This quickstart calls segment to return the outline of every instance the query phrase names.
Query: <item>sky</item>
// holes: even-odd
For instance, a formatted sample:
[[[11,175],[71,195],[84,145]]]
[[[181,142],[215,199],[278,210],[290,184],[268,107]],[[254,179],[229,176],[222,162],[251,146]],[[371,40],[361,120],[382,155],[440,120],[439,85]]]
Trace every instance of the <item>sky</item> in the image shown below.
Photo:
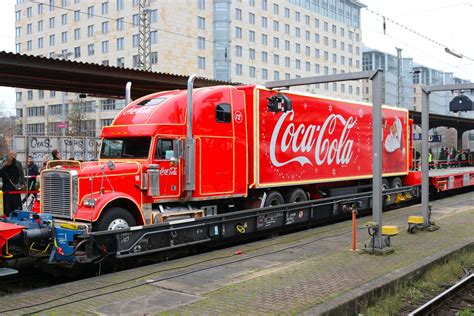
[[[474,42],[472,38],[472,18],[474,14],[474,0],[380,0],[358,0],[366,5],[368,9],[362,9],[362,40],[366,46],[396,55],[396,47],[403,49],[402,56],[408,58],[413,58],[414,62],[446,72],[452,72],[458,77],[469,80],[474,81]],[[14,8],[16,0],[0,0],[0,51],[14,51]],[[0,87],[0,111],[5,115],[8,111],[14,116],[15,93],[13,89]],[[458,58],[445,52],[445,47],[466,57]],[[383,17],[385,17],[385,32],[383,26]],[[97,2],[93,0],[81,0],[84,1]],[[408,32],[407,28],[413,30]]]

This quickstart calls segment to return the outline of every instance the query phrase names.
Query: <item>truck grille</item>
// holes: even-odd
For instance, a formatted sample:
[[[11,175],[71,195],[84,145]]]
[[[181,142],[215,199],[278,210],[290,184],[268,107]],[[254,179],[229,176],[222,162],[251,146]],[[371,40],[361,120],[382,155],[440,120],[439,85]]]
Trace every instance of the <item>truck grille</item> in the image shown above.
[[[41,198],[42,212],[44,213],[53,215],[55,217],[72,219],[72,214],[71,210],[72,202],[71,177],[69,172],[46,171],[48,172],[43,172],[41,179]]]

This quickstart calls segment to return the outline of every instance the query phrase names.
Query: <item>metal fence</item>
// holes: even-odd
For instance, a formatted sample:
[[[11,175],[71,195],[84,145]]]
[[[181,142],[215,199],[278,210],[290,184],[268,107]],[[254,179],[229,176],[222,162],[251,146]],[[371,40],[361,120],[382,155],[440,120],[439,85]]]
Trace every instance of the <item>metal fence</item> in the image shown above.
[[[71,159],[88,161],[98,159],[101,143],[100,138],[90,137],[72,137],[50,136],[13,136],[11,148],[17,152],[17,159],[23,163],[25,163],[28,155],[32,156],[35,163],[40,167],[46,155],[49,155],[50,160],[52,150],[57,149],[61,152],[62,159]]]

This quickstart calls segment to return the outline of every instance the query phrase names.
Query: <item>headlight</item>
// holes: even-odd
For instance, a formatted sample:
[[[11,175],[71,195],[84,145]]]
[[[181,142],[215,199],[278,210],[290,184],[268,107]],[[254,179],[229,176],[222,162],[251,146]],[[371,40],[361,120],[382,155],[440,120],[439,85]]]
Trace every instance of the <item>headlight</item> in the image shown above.
[[[96,199],[92,198],[86,198],[83,203],[85,207],[86,206],[91,207],[95,207],[96,203]]]

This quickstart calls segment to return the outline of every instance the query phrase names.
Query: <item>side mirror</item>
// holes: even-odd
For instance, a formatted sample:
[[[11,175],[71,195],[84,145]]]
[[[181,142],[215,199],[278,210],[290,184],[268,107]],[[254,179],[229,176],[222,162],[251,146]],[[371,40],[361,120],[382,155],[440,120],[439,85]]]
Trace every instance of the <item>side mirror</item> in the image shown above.
[[[287,112],[292,110],[292,103],[291,99],[287,96],[283,94],[277,94],[269,98],[267,98],[268,102],[267,107],[268,105],[268,110],[271,112],[281,112],[279,111]]]

